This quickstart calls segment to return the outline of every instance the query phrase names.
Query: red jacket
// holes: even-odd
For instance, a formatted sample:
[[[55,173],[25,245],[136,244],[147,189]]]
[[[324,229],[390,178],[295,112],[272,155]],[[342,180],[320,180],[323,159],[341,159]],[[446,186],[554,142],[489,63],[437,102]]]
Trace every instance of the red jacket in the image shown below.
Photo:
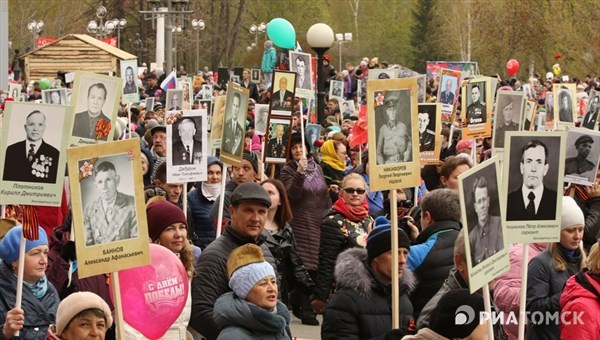
[[[567,281],[560,299],[562,318],[560,326],[561,334],[561,339],[594,340],[600,340],[600,298],[589,290],[581,286],[576,280],[576,274]],[[594,289],[600,293],[600,282],[593,278],[586,272],[584,276]],[[576,323],[574,318],[576,311],[579,316]]]

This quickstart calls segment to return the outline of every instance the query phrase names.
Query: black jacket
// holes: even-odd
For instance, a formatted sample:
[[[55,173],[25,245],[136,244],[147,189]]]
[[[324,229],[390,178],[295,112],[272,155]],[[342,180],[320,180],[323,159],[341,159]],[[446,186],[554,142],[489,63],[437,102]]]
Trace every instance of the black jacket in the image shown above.
[[[418,282],[417,287],[410,297],[415,311],[414,315],[417,319],[421,310],[440,288],[444,282],[453,266],[454,244],[461,227],[458,222],[450,221],[440,221],[429,226],[420,233],[416,240],[416,244],[411,247],[407,263],[407,267],[414,272]]]
[[[325,340],[330,339],[384,339],[385,335],[392,330],[391,285],[386,285],[377,280],[367,262],[367,249],[353,248],[345,251],[339,255],[335,270],[335,275],[338,287],[331,301],[325,309],[321,331],[321,338]],[[409,270],[405,270],[402,275],[400,283],[400,330],[405,334],[414,333],[414,325],[412,305],[407,295],[414,287],[414,277]]]
[[[284,228],[278,230],[276,233],[272,234],[267,230],[263,230],[262,234],[265,239],[265,243],[271,252],[275,260],[279,277],[282,287],[288,292],[295,288],[299,288],[305,295],[311,295],[314,290],[314,285],[298,254],[294,237],[290,226],[286,224]]]
[[[331,292],[334,281],[334,269],[338,255],[347,249],[357,247],[366,247],[367,228],[371,220],[368,216],[358,223],[353,222],[344,217],[341,213],[332,208],[326,212],[321,227],[320,238],[318,276],[315,285],[315,297],[325,302],[327,301]]]
[[[213,319],[213,308],[216,300],[222,295],[230,291],[227,273],[227,259],[232,250],[245,244],[252,243],[259,245],[262,249],[266,261],[276,269],[275,261],[271,253],[265,243],[262,235],[256,240],[241,237],[232,229],[228,223],[223,234],[209,245],[202,253],[196,266],[196,271],[197,275],[193,278],[191,285],[192,297],[192,310],[189,325],[209,340],[218,338],[219,330]]]

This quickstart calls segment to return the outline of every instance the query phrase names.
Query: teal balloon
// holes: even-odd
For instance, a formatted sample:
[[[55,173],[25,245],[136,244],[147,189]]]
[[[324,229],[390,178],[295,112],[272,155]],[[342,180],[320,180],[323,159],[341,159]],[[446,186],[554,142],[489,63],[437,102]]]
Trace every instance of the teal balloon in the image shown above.
[[[275,18],[268,23],[267,28],[267,33],[269,37],[273,44],[281,48],[290,49],[295,48],[296,44],[296,33],[294,28],[290,22],[285,19],[281,18]]]
[[[39,84],[41,89],[44,90],[49,89],[51,85],[51,82],[46,78],[41,78]]]

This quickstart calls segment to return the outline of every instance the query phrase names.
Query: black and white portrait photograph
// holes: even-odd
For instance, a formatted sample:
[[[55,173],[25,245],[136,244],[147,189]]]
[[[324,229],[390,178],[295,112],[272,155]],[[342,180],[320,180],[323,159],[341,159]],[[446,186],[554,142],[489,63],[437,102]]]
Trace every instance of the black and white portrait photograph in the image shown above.
[[[265,138],[267,142],[265,149],[265,163],[277,163],[281,164],[286,163],[287,156],[289,153],[289,141],[291,134],[291,118],[273,118],[271,117],[268,122],[268,131]]]
[[[78,267],[79,276],[84,277],[149,264],[148,236],[143,187],[136,184],[142,182],[140,143],[138,139],[127,139],[67,149],[73,221],[77,259],[87,265]],[[129,256],[111,256],[125,254]]]
[[[137,58],[132,60],[120,60],[120,74],[123,81],[123,97],[121,102],[125,104],[138,102],[140,98],[138,86],[137,81],[138,78],[137,73],[138,68],[137,65]]]
[[[179,89],[168,89],[166,95],[166,103],[165,108],[166,106],[167,111],[171,111],[182,110],[183,108],[183,90]]]
[[[208,117],[211,117],[212,119],[213,108],[213,104],[212,100],[208,99],[210,100],[201,100],[197,101],[198,103],[198,109],[202,110],[206,110]],[[209,126],[211,126],[210,123]]]
[[[92,73],[82,72],[76,72],[75,78],[73,99],[71,104],[75,106],[75,117],[73,127],[72,136],[77,138],[72,139],[71,146],[76,146],[82,144],[91,144],[101,141],[107,141],[109,136],[112,136],[119,103],[119,97],[122,91],[122,78],[104,76]]]
[[[233,165],[232,161],[239,160],[237,164],[241,162],[244,144],[246,121],[246,115],[248,103],[248,90],[232,82],[229,82],[226,100],[225,117],[223,121],[221,147],[221,159],[234,156],[233,160],[230,159],[225,162]]]
[[[562,136],[558,134],[525,132],[513,132],[506,136],[506,143],[511,134],[509,153],[504,153],[505,178],[507,178],[506,215],[506,221],[513,221],[556,220],[560,217],[557,213],[558,200],[562,191],[562,186],[564,163],[562,156],[564,157],[561,146]]]
[[[291,116],[293,111],[295,95],[296,73],[292,72],[286,72],[276,71],[274,74],[271,99],[270,114],[273,115],[278,115]]]
[[[368,74],[369,80],[378,79],[392,79],[397,78],[397,70],[395,69],[370,69]]]
[[[314,94],[312,90],[311,60],[311,55],[307,53],[298,52],[290,51],[289,61],[290,65],[290,70],[297,74],[296,79],[296,96],[303,98],[313,98]]]
[[[470,81],[466,88],[466,97],[461,100],[463,100],[463,104],[466,108],[466,117],[465,115],[466,125],[473,125],[486,123],[488,119],[487,102],[486,104],[487,82],[485,81]]]
[[[555,95],[553,98],[555,110],[558,110],[558,117],[559,123],[566,123],[567,126],[573,126],[575,120],[575,116],[577,112],[577,104],[575,99],[576,97],[576,91],[575,84],[553,84],[553,91]]]
[[[510,91],[497,91],[496,108],[494,124],[493,145],[495,149],[499,149],[504,148],[505,142],[505,133],[508,131],[519,131],[524,107],[524,97],[522,92]]]
[[[461,193],[464,197],[465,214],[466,221],[462,220],[466,227],[469,237],[470,253],[472,266],[476,267],[490,257],[504,248],[504,243],[503,232],[501,222],[501,215],[498,174],[495,161],[478,166],[479,170],[469,176],[462,179],[462,189]]]
[[[600,132],[582,128],[570,128],[567,134],[565,165],[565,177],[564,181],[577,184],[590,186],[594,184],[596,177],[600,155]]]
[[[185,77],[180,79],[182,80],[178,80],[177,84],[177,88],[181,90],[182,90],[182,109],[185,110],[190,110],[192,107],[191,103],[192,105],[193,92],[192,85],[190,81],[190,78]]]
[[[411,109],[411,96],[409,90],[390,90],[377,93],[375,100],[382,103],[375,108],[375,127],[378,132],[376,144],[377,165],[392,164],[396,163],[409,162],[413,160],[412,150]]]
[[[190,111],[183,111],[183,115],[172,124],[167,125],[167,154],[170,155],[171,161],[168,165],[167,170],[167,182],[172,183],[193,182],[206,180],[206,171],[207,145],[202,141],[207,141],[207,114],[199,111],[188,110]]]
[[[230,77],[230,81],[236,83],[236,84],[240,84],[240,76],[238,75],[233,75]]]
[[[329,99],[334,98],[338,98],[339,100],[343,100],[343,82],[341,81],[335,80],[331,80],[330,83],[329,95]]]
[[[9,98],[13,98],[13,100],[17,102],[20,101],[20,96],[22,88],[22,85],[18,84],[14,84],[13,83],[9,84],[8,97]]]
[[[418,95],[417,99],[418,103],[425,103],[426,101],[427,80],[426,75],[421,75],[423,76],[417,76],[418,91]]]
[[[589,94],[588,100],[585,113],[582,121],[581,126],[588,129],[594,130],[596,127],[599,111],[600,113],[600,92],[593,90],[591,90]]]
[[[80,183],[83,212],[83,219],[85,231],[86,246],[92,246],[138,237],[138,225],[136,216],[134,194],[133,165],[126,154],[117,154],[98,158],[91,166],[91,169]],[[91,159],[79,160],[79,168],[85,169],[91,163]]]
[[[310,145],[310,150],[307,150],[307,152],[314,152],[316,148],[315,145],[315,141],[319,140],[320,139],[321,131],[321,125],[317,124],[307,124],[305,131],[307,143]]]
[[[269,104],[255,104],[254,113],[255,118],[254,127],[257,134],[261,136],[265,134],[267,130],[267,125],[269,110]]]
[[[60,105],[67,105],[66,100],[66,89],[62,88],[64,89],[54,89],[44,90],[42,91],[42,95],[43,103],[47,104]]]
[[[356,113],[355,104],[353,100],[345,100],[347,101],[343,101],[341,107],[341,111],[342,115],[344,118],[357,115]]]
[[[439,88],[439,93],[438,97],[440,103],[451,105],[454,105],[455,99],[457,98],[456,93],[457,95],[458,79],[450,75],[442,75],[441,82]]]
[[[554,96],[552,92],[547,92],[546,95],[545,105],[546,121],[546,125],[549,126],[553,126],[554,122],[554,102],[553,98]]]
[[[55,193],[55,198],[46,199],[39,197],[34,198],[40,205],[60,205],[62,186],[66,161],[66,150],[69,134],[66,132],[72,121],[72,108],[67,106],[30,103],[9,102],[4,113],[2,137],[2,145],[6,145],[2,153],[3,160],[2,189],[9,189],[13,189],[13,182],[22,182],[43,184],[38,191],[45,193]],[[20,190],[13,196],[10,191],[6,192],[3,191],[3,204],[31,204],[31,197],[21,196]]]
[[[430,151],[434,151],[436,143],[436,117],[437,105],[426,105],[418,104],[418,118],[419,140],[420,152]]]
[[[260,83],[261,79],[261,70],[258,68],[252,68],[251,71],[251,78],[250,80],[255,83]]]
[[[152,111],[154,107],[154,102],[155,98],[153,97],[149,97],[145,99],[145,105],[146,111]]]
[[[202,86],[202,99],[207,100],[208,100],[212,99],[212,95],[213,89],[212,85],[204,84]]]
[[[523,115],[523,121],[522,126],[520,130],[524,131],[528,131],[532,130],[533,124],[535,118],[535,114],[537,110],[537,101],[527,99],[525,102],[525,107]]]

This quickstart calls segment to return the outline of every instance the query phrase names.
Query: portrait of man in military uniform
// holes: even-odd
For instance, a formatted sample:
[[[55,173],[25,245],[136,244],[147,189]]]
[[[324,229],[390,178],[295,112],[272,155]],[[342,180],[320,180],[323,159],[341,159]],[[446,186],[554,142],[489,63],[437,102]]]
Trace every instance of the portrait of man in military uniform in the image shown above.
[[[598,159],[593,159],[595,163],[590,160],[592,157],[591,153],[595,143],[594,137],[584,134],[577,138],[574,144],[576,152],[576,156],[567,158],[565,162],[565,175],[573,175],[577,177],[581,177],[590,182],[593,182],[596,176],[597,164]],[[572,150],[568,150],[568,154],[572,154]],[[596,142],[598,139],[596,136]],[[569,147],[568,143],[566,147]]]
[[[376,107],[376,120],[380,120],[380,122],[376,122],[376,126],[380,126],[378,132],[378,136],[376,144],[377,165],[392,164],[402,162],[412,162],[412,156],[411,131],[410,120],[403,122],[402,117],[410,119],[410,94],[405,90],[390,90],[383,96],[383,105]],[[404,115],[400,112],[404,110],[408,110]]]
[[[429,112],[428,112],[421,107],[419,108],[418,119],[419,134],[420,146],[420,152],[427,151],[433,151],[435,147],[435,134],[433,130],[428,129],[431,121]],[[435,114],[432,125],[435,126]]]
[[[482,124],[486,122],[487,118],[487,112],[486,103],[484,102],[485,96],[485,82],[479,82],[468,85],[467,92],[467,103],[471,103],[467,107],[467,112],[466,117],[468,125],[478,124]]]
[[[519,131],[520,114],[522,110],[522,96],[513,96],[509,94],[501,93],[498,97],[495,120],[496,118],[496,125],[494,145],[495,148],[504,148],[505,132],[508,131]]]

